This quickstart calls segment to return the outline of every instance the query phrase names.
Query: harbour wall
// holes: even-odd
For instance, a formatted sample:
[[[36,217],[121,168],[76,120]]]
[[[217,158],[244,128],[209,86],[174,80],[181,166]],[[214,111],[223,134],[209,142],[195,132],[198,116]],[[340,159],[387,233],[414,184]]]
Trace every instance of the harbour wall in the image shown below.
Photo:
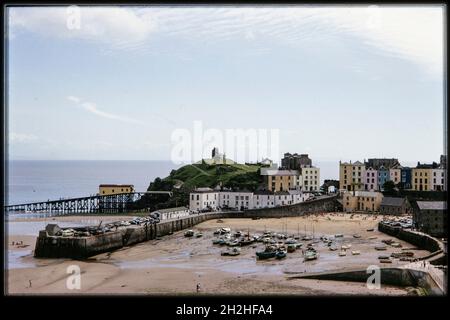
[[[414,245],[421,249],[423,249],[432,252],[427,256],[420,259],[426,260],[433,264],[437,265],[438,264],[442,265],[447,264],[447,256],[445,253],[446,251],[443,243],[437,239],[429,235],[419,232],[408,230],[403,229],[398,227],[389,226],[381,222],[378,225],[378,230],[384,233],[405,241]]]
[[[380,268],[380,284],[404,287],[419,287],[423,289],[427,295],[441,295],[444,293],[428,273],[423,271],[404,268]],[[368,278],[374,273],[366,270],[355,270],[351,271],[316,273],[289,277],[289,279],[306,279],[329,280],[339,281],[362,282],[367,282]]]
[[[314,213],[327,212],[333,212],[338,211],[339,205],[337,201],[338,195],[330,196],[325,198],[321,198],[300,203],[292,205],[269,208],[253,209],[238,212],[234,213],[232,217],[249,218],[257,217],[264,218],[294,217],[306,215]]]
[[[336,196],[333,196],[288,206],[241,211],[222,212],[193,215],[175,220],[166,221],[155,224],[129,227],[94,236],[76,238],[49,236],[45,230],[39,232],[39,236],[36,241],[34,257],[49,258],[67,258],[82,259],[98,254],[115,250],[138,243],[154,239],[160,237],[185,229],[189,228],[206,220],[224,218],[271,218],[300,216],[313,213],[334,211],[336,207]]]

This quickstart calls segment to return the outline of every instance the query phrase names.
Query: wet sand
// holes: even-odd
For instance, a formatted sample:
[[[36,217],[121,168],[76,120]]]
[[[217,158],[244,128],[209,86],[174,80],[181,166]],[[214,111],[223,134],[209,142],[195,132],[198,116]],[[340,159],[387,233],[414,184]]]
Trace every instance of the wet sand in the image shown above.
[[[275,219],[224,219],[220,224],[215,220],[210,220],[195,226],[194,231],[203,231],[203,238],[185,238],[182,231],[162,238],[93,257],[83,261],[77,261],[65,259],[35,259],[30,252],[17,260],[22,266],[8,270],[8,290],[10,294],[175,294],[196,294],[196,284],[200,284],[200,294],[284,294],[307,295],[407,295],[406,288],[384,286],[379,290],[369,290],[364,283],[358,283],[304,279],[289,280],[288,276],[297,273],[366,268],[370,265],[387,266],[378,262],[378,255],[389,255],[402,249],[390,247],[385,251],[376,251],[373,246],[381,244],[381,240],[393,238],[377,231],[376,227],[380,218],[366,215],[354,215],[352,220],[349,214],[327,214],[329,215]],[[320,254],[318,260],[304,262],[301,250],[291,253],[283,260],[256,261],[255,252],[263,249],[264,245],[260,243],[242,248],[241,255],[233,257],[221,256],[220,252],[226,248],[212,244],[213,231],[220,227],[229,227],[234,231],[239,230],[246,232],[261,234],[264,230],[282,232],[287,230],[288,234],[304,236],[305,226],[308,234],[312,235],[312,230],[317,239],[322,235],[344,234],[343,238],[337,238],[337,245],[351,244],[346,257],[338,257],[338,251],[330,251],[326,245],[320,242],[315,245]],[[76,264],[81,268],[81,290],[70,290],[65,286],[68,276],[67,267]],[[414,250],[416,257],[427,255],[427,251]],[[388,267],[406,264],[395,259]],[[362,253],[357,256],[351,256],[351,250],[358,250]],[[405,247],[413,246],[400,240],[395,240]],[[86,217],[63,217],[72,221]],[[22,237],[24,241],[35,241],[32,237],[27,238]],[[362,238],[357,239],[352,236],[357,232]],[[16,252],[15,246],[10,246],[10,250]],[[376,228],[373,232],[365,231],[370,228]],[[20,236],[14,235],[16,240],[22,240]],[[121,220],[117,216],[112,220]],[[377,239],[368,240],[369,236]],[[303,241],[305,246],[308,241]]]

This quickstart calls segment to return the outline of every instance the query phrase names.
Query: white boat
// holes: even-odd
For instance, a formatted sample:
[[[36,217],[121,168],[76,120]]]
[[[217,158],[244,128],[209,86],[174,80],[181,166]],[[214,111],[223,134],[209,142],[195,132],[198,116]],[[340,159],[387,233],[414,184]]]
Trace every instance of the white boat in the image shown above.
[[[360,255],[360,251],[352,251],[352,253],[351,251],[352,255]]]
[[[346,251],[345,250],[341,250],[339,253],[339,256],[346,256]]]
[[[192,230],[187,230],[184,234],[185,237],[190,237],[194,236],[194,231]]]

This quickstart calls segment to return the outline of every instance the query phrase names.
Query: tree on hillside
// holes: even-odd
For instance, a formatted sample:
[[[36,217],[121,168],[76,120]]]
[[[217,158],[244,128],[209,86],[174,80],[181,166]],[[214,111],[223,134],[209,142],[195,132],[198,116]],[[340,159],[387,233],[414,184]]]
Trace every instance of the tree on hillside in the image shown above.
[[[395,187],[395,183],[393,181],[389,180],[383,184],[383,193],[387,195],[394,195],[396,192]]]

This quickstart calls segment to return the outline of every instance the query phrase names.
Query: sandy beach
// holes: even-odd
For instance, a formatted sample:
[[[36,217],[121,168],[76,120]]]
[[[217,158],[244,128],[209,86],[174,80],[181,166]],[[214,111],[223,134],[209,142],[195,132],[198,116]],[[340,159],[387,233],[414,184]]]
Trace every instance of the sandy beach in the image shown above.
[[[376,227],[381,218],[368,215],[353,215],[338,213],[316,216],[274,219],[234,219],[210,220],[195,226],[193,230],[203,232],[203,238],[186,238],[183,231],[161,238],[92,257],[83,261],[64,259],[35,259],[32,254],[36,237],[15,234],[8,237],[9,250],[13,253],[23,252],[8,269],[8,294],[170,294],[218,294],[222,295],[233,294],[247,295],[264,294],[326,295],[405,295],[409,292],[404,288],[384,286],[379,290],[370,290],[362,283],[299,279],[291,280],[289,276],[301,273],[318,272],[335,270],[364,269],[371,265],[381,265],[378,260],[378,255],[389,255],[393,252],[399,252],[398,248],[389,247],[386,251],[375,251],[374,246],[381,244],[381,240],[393,238],[377,231]],[[290,235],[302,235],[306,233],[318,238],[323,235],[345,234],[337,241],[339,245],[351,245],[351,250],[359,250],[361,255],[338,257],[338,251],[330,251],[326,245],[321,242],[315,245],[321,256],[317,260],[304,262],[301,250],[291,253],[283,260],[256,261],[255,252],[263,249],[264,245],[260,243],[242,248],[241,255],[232,257],[220,256],[223,247],[212,245],[213,231],[220,227],[229,227],[234,231],[238,230],[252,234],[267,231],[286,232]],[[81,290],[68,290],[66,284],[68,277],[67,268],[72,265],[79,265],[81,272]],[[75,223],[87,218],[86,216],[57,217],[52,223],[67,222]],[[92,220],[121,220],[122,216],[104,217],[92,216]],[[30,246],[20,249],[11,242],[21,241]],[[421,250],[413,250],[416,257],[424,256],[429,252]],[[406,263],[395,259],[390,267]],[[395,240],[405,247],[413,246],[400,240]],[[196,285],[200,283],[200,293],[196,292]],[[362,237],[357,239],[352,236],[357,233]],[[376,231],[366,231],[374,227]]]

